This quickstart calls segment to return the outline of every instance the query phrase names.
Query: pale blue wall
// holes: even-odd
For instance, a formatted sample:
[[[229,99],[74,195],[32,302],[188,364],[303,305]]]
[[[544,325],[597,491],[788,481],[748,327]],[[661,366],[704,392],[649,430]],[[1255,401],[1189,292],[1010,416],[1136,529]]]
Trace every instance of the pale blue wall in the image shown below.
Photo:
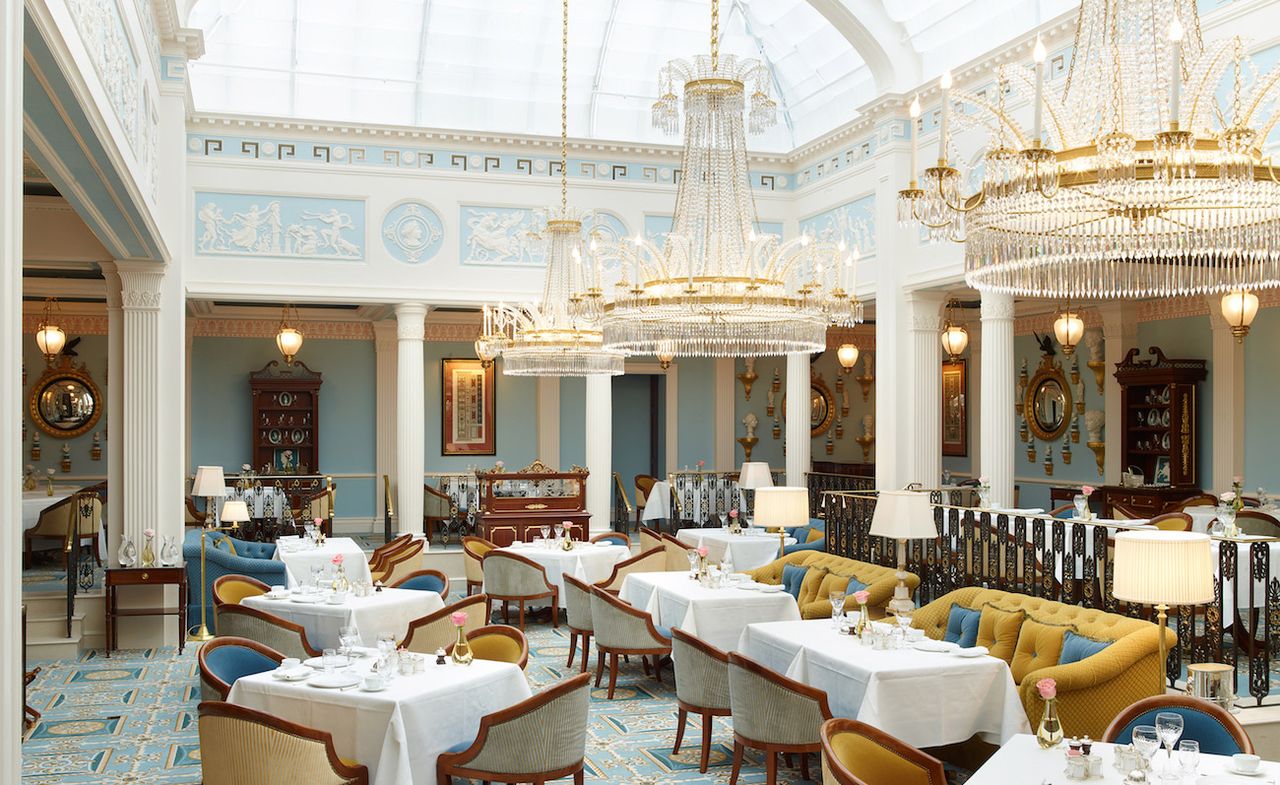
[[[577,377],[561,377],[560,383],[560,468],[566,468],[574,465],[585,466],[585,379]]]
[[[708,469],[714,466],[714,429],[715,411],[714,388],[714,361],[706,358],[680,358],[674,361],[679,364],[678,381],[678,437],[676,467],[667,467],[669,472],[686,466],[692,470],[700,459],[705,461]]]
[[[1280,364],[1275,362],[1276,349],[1280,344],[1280,308],[1266,308],[1259,311],[1244,344],[1245,427],[1244,436],[1244,476],[1246,488],[1255,489],[1260,486],[1273,493],[1280,489],[1280,416],[1277,412],[1276,395],[1280,387]]]
[[[500,363],[495,373],[497,435],[495,456],[442,456],[441,430],[442,426],[442,360],[446,358],[475,359],[474,346],[466,342],[426,342],[424,368],[426,426],[425,457],[426,471],[447,471],[465,469],[469,466],[492,467],[495,461],[503,460],[509,469],[523,468],[537,458],[536,409],[536,378],[508,376],[502,373]]]
[[[32,465],[38,478],[44,477],[46,469],[51,467],[61,476],[61,449],[64,444],[70,448],[71,476],[105,476],[108,431],[107,412],[107,337],[100,335],[79,336],[72,333],[68,335],[68,342],[80,336],[81,340],[76,347],[77,356],[73,359],[77,367],[83,364],[85,370],[99,389],[101,415],[91,432],[69,439],[55,438],[35,427],[30,416],[29,399],[47,366],[32,334],[24,334],[22,341],[23,360],[27,373],[27,382],[23,391],[23,417],[26,428],[26,438],[22,445],[22,466]],[[101,434],[102,455],[100,461],[93,461],[90,455],[94,432]],[[39,460],[32,460],[29,453],[36,433],[40,438],[41,456]]]
[[[626,375],[613,378],[612,423],[612,470],[619,474],[623,486],[630,496],[633,492],[633,480],[636,474],[650,474],[650,422],[652,407],[649,375]]]

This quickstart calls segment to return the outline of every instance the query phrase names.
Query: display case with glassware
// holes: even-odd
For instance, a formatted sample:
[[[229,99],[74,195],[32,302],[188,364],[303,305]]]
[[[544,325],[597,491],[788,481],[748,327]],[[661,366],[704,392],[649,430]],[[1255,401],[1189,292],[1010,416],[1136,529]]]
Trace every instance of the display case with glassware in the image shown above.
[[[546,527],[549,534],[567,522],[568,535],[575,539],[584,540],[588,538],[590,514],[585,510],[585,486],[588,470],[575,466],[567,472],[556,471],[538,460],[516,472],[506,472],[500,465],[490,470],[476,470],[480,488],[480,509],[475,518],[480,535],[502,547],[517,541],[530,542],[542,535],[542,527]]]

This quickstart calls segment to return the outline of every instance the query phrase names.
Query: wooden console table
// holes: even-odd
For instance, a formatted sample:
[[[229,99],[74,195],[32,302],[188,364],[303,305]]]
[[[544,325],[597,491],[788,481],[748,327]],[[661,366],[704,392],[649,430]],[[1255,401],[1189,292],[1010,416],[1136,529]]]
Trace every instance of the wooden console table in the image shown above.
[[[187,629],[186,611],[188,586],[185,566],[174,567],[114,568],[105,570],[106,604],[106,649],[108,658],[115,647],[117,634],[116,627],[117,617],[124,616],[177,615],[179,622],[179,654],[183,652]],[[178,603],[176,608],[166,607],[152,607],[117,609],[118,588],[124,586],[162,586],[175,584],[178,588]]]

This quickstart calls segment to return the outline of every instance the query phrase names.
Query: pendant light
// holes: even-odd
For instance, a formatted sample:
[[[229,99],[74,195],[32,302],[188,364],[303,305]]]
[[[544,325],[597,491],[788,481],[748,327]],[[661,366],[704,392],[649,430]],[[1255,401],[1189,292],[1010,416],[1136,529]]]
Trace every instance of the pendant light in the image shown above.
[[[1053,327],[1055,336],[1062,347],[1064,355],[1069,356],[1074,354],[1075,348],[1083,337],[1084,324],[1078,313],[1072,309],[1069,300],[1065,307],[1055,321]]]
[[[1245,336],[1249,333],[1251,324],[1255,317],[1259,306],[1259,299],[1257,295],[1247,290],[1241,289],[1230,292],[1222,297],[1221,304],[1222,313],[1238,343],[1242,343]]]
[[[846,375],[851,373],[859,358],[859,349],[853,343],[846,343],[839,346],[836,353],[837,358],[841,367],[841,372]]]
[[[57,323],[57,303],[56,298],[46,298],[42,316],[35,338],[38,346],[44,355],[47,362],[51,363],[61,352],[66,342],[66,335],[64,331]]]
[[[297,325],[301,322],[296,307],[287,304],[282,310],[281,322],[275,340],[278,349],[284,357],[287,365],[292,365],[295,357],[303,344],[303,333]],[[292,312],[293,324],[290,324],[290,316]]]
[[[941,335],[942,346],[952,361],[957,360],[967,347],[969,336],[964,326],[955,321],[954,314],[954,309],[960,303],[954,298],[947,302],[945,320]]]

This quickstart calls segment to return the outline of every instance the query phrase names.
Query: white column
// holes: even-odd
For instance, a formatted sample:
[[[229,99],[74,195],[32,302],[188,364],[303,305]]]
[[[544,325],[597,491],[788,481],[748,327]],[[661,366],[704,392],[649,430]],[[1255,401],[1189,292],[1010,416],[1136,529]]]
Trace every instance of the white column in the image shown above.
[[[0,272],[0,365],[4,370],[0,375],[0,423],[0,480],[8,490],[0,494],[0,519],[10,523],[6,528],[9,543],[0,553],[0,639],[0,782],[20,783],[22,771],[22,688],[20,678],[23,659],[21,648],[22,541],[21,528],[13,523],[21,520],[20,483],[23,468],[20,412],[23,408],[20,369],[22,362],[22,306],[23,202],[21,165],[23,142],[23,3],[9,2],[0,4]]]
[[[982,405],[982,385],[980,379],[983,351],[981,329],[970,331],[967,353],[967,373],[966,407],[969,419],[968,424],[969,431],[968,452],[971,473],[974,478],[981,476],[982,456],[980,432]]]
[[[564,468],[560,466],[560,377],[536,377],[536,419],[537,457],[548,466],[559,469]]]
[[[1115,370],[1129,349],[1137,347],[1137,326],[1135,308],[1131,303],[1109,303],[1098,307],[1103,323],[1105,365],[1104,374],[1105,453],[1104,470],[1104,482],[1109,485],[1118,485],[1124,468],[1121,464],[1121,443],[1125,435],[1123,430],[1124,416],[1120,386],[1114,378]]]
[[[735,360],[726,358],[721,358],[714,361],[714,449],[712,465],[716,471],[723,472],[733,471],[736,467],[736,451],[735,382]]]
[[[981,299],[981,337],[982,345],[978,385],[970,384],[970,389],[981,387],[979,426],[980,464],[975,464],[980,475],[989,479],[993,500],[1005,505],[1012,505],[1014,501],[1015,445],[1015,379],[1013,333],[1014,317],[1014,303],[1011,295],[983,292]]]
[[[908,327],[908,383],[906,389],[908,449],[906,483],[918,482],[927,488],[937,487],[941,477],[941,373],[940,310],[946,294],[938,292],[908,292],[906,296]]]
[[[425,303],[405,303],[396,306],[398,353],[396,380],[398,437],[396,441],[396,484],[398,527],[400,533],[421,531],[422,525],[425,460],[424,327],[428,309]]]
[[[1245,374],[1243,346],[1230,331],[1230,326],[1222,316],[1220,295],[1207,298],[1212,337],[1212,347],[1210,383],[1212,387],[1212,409],[1208,423],[1212,434],[1212,466],[1200,466],[1197,479],[1201,487],[1219,494],[1230,490],[1233,478],[1244,474],[1244,390]],[[1244,482],[1250,482],[1252,478],[1244,477]]]
[[[383,476],[391,480],[393,511],[398,512],[398,502],[395,495],[397,488],[397,377],[398,345],[396,321],[388,320],[374,322],[375,364],[376,373],[375,390],[375,484],[379,501],[375,506],[375,519],[372,530],[375,534],[383,531],[380,515],[384,508],[384,495]]]
[[[106,438],[108,489],[107,518],[107,557],[112,565],[118,564],[116,556],[122,531],[123,511],[123,493],[111,493],[111,489],[122,489],[124,481],[124,330],[124,321],[120,278],[113,265],[102,265],[106,280],[108,325],[107,394],[107,429]]]
[[[810,356],[806,353],[793,353],[786,356],[785,386],[786,390],[785,431],[785,456],[786,482],[788,486],[803,487],[807,485],[806,473],[811,470],[810,393]]]
[[[611,527],[612,439],[612,377],[603,375],[585,376],[585,431],[587,435],[585,449],[586,468],[589,472],[586,484],[586,510],[591,515],[590,528],[593,533],[607,531]]]

